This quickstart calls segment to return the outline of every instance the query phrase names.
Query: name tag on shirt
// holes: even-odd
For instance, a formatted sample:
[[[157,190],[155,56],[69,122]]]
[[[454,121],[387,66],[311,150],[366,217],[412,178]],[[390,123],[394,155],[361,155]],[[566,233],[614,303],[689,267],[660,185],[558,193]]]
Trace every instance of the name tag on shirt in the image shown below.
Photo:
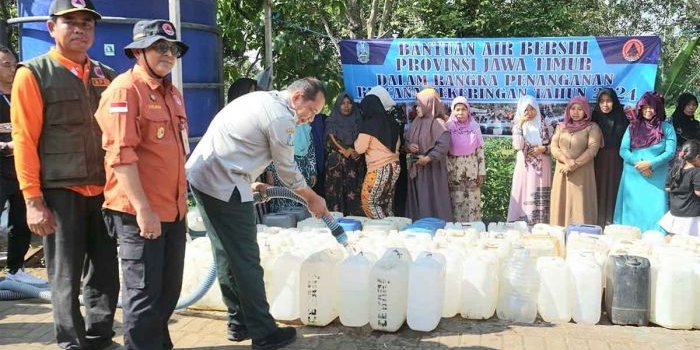
[[[286,143],[289,146],[294,146],[294,138],[295,128],[288,128],[287,131],[288,135]]]
[[[93,86],[100,87],[105,87],[109,86],[110,82],[110,80],[105,78],[91,78],[92,84]]]
[[[190,152],[190,148],[189,144],[187,128],[184,127],[184,125],[181,125],[181,138],[185,155],[188,155]]]

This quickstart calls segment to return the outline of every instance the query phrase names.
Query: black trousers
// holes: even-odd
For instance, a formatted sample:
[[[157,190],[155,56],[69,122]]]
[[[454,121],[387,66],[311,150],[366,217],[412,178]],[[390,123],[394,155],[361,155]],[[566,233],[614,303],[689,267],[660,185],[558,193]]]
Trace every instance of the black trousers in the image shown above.
[[[119,289],[118,270],[115,238],[108,235],[101,213],[101,207],[104,199],[102,195],[87,197],[68,189],[43,189],[44,199],[51,210],[58,225],[55,233],[44,237],[44,252],[48,276],[52,291],[54,326],[57,343],[62,349],[87,349],[91,343],[99,343],[111,339],[114,333],[112,329]],[[83,296],[86,313],[84,320],[81,314],[79,300],[81,275],[83,280]]]
[[[31,232],[27,224],[26,215],[26,207],[22,193],[19,188],[19,184],[16,178],[8,178],[0,176],[0,212],[1,214],[6,201],[9,202],[8,219],[8,225],[9,231],[8,236],[7,269],[13,273],[17,270],[23,267],[24,258],[29,248],[31,237]]]
[[[168,321],[174,310],[180,295],[183,273],[186,237],[186,228],[184,219],[173,222],[161,222],[161,236],[156,239],[145,239],[140,236],[140,232],[135,215],[105,209],[104,215],[109,233],[118,235],[120,244],[119,249],[122,271],[122,297],[124,340],[124,347],[129,350],[147,350],[172,349],[173,345],[168,328]]]
[[[260,339],[266,337],[276,330],[276,322],[270,314],[263,281],[263,270],[260,264],[260,255],[257,239],[257,232],[253,202],[241,202],[239,190],[235,190],[227,203],[207,195],[192,187],[195,198],[200,206],[202,215],[211,242],[223,299],[228,308],[229,316],[229,326],[241,326],[247,328],[252,339]]]

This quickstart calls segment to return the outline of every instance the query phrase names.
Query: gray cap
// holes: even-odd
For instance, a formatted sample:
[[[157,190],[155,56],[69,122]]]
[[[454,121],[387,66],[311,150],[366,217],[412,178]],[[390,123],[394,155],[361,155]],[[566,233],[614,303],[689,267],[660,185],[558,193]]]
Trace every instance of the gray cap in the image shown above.
[[[133,42],[124,47],[124,51],[127,57],[134,58],[132,49],[143,49],[147,48],[160,39],[175,43],[181,48],[182,57],[187,52],[189,47],[181,41],[177,40],[177,35],[176,30],[173,24],[166,20],[143,20],[138,22],[134,25],[132,38]]]

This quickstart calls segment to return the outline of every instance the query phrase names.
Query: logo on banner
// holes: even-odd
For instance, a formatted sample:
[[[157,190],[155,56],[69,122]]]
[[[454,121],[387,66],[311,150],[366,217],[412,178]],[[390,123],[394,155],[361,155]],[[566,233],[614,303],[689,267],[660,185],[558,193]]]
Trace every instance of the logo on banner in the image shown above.
[[[645,50],[644,45],[640,40],[636,39],[629,39],[623,46],[622,50],[622,54],[625,59],[630,62],[635,62],[641,58]]]
[[[361,63],[365,63],[369,62],[370,56],[370,50],[369,43],[365,41],[358,41],[356,45],[356,50],[357,60]]]

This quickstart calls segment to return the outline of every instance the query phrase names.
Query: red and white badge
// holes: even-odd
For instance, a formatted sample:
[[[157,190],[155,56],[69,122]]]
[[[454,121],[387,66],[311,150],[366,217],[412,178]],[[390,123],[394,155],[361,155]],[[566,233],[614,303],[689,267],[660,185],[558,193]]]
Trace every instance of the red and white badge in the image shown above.
[[[110,105],[109,112],[112,113],[124,113],[128,112],[128,107],[127,102],[111,102]]]
[[[174,100],[177,105],[182,105],[182,102],[179,96],[175,95],[173,95]]]
[[[101,67],[96,65],[93,70],[96,76],[100,78],[105,78],[104,72],[102,71]]]
[[[171,36],[175,35],[175,31],[171,24],[166,22],[167,23],[163,23],[162,28],[165,33]]]

